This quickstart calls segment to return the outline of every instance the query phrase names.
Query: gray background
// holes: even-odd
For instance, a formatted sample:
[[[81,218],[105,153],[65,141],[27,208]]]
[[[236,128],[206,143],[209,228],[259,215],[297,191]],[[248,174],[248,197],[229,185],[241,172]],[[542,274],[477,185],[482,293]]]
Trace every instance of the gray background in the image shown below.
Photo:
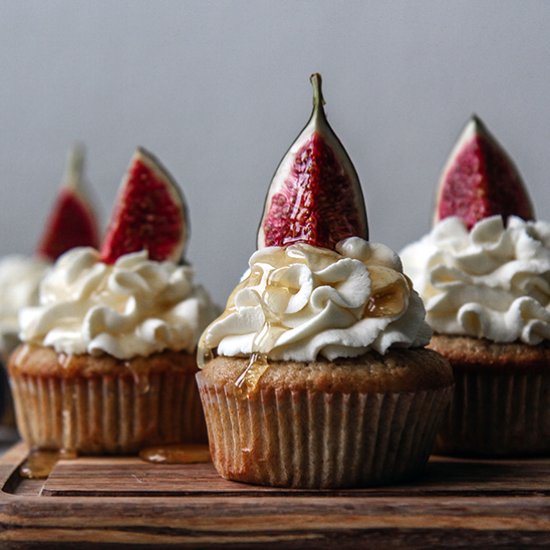
[[[372,239],[397,249],[429,230],[435,186],[442,166],[460,130],[472,112],[477,112],[513,156],[523,175],[541,219],[550,219],[550,72],[550,1],[253,1],[4,1],[0,1],[0,150],[1,187],[0,254],[33,251],[62,174],[66,148],[77,138],[88,146],[88,174],[103,224],[107,221],[117,188],[135,146],[141,144],[155,152],[178,180],[190,205],[192,234],[188,258],[196,266],[199,278],[222,303],[242,272],[252,251],[265,193],[276,165],[309,116],[311,99],[308,75],[315,70],[323,73],[328,116],[356,165],[367,201]]]

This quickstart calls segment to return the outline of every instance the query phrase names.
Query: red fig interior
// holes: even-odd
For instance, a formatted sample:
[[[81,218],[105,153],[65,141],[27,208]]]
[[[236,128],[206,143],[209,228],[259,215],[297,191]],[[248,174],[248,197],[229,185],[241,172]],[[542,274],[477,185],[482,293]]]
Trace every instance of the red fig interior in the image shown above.
[[[506,220],[509,216],[514,215],[527,220],[534,219],[533,207],[519,172],[509,156],[477,117],[473,117],[465,129],[450,157],[445,168],[440,182],[435,215],[435,222],[450,216],[457,216],[463,219],[469,229],[482,218],[500,214]]]
[[[122,255],[147,249],[150,259],[158,261],[170,260],[175,262],[179,261],[183,252],[188,234],[188,227],[185,203],[176,183],[156,158],[141,147],[133,157],[120,189],[109,227],[101,251],[101,257],[104,262],[112,264]]]
[[[298,242],[333,249],[340,240],[353,236],[368,238],[367,217],[361,188],[357,175],[349,157],[328,123],[324,112],[320,75],[311,75],[314,89],[314,108],[310,120],[281,162],[271,182],[258,235],[258,247],[271,246],[286,246]]]
[[[82,177],[84,157],[83,149],[75,146],[69,158],[66,180],[57,197],[45,226],[42,237],[37,247],[37,254],[54,261],[66,251],[78,246],[89,246],[97,248],[99,244],[98,228],[95,214],[82,188]]]

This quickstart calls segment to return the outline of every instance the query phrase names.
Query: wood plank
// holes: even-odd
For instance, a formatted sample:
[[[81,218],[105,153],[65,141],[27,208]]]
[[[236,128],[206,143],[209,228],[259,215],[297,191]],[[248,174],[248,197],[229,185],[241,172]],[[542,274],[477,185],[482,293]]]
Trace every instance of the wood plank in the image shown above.
[[[461,547],[471,543],[483,547],[516,548],[520,546],[543,547],[550,545],[550,460],[506,461],[469,461],[433,458],[424,478],[414,483],[387,488],[316,492],[254,487],[220,480],[210,465],[167,466],[144,463],[135,458],[86,458],[60,462],[46,482],[22,482],[16,469],[26,455],[26,449],[19,446],[9,451],[0,461],[2,491],[0,495],[0,547],[5,548],[62,548],[66,547],[91,548],[98,543],[124,545],[150,544],[157,548],[178,546],[192,548],[263,547],[276,544],[280,548],[357,548],[378,546],[420,548],[428,546]],[[40,494],[32,492],[41,486]]]
[[[442,495],[459,494],[464,495],[488,494],[529,495],[533,493],[540,495],[550,495],[550,460],[511,461],[457,460],[441,457],[433,457],[423,477],[413,482],[389,487],[362,489],[319,491],[285,489],[253,486],[224,480],[219,477],[212,464],[168,465],[149,464],[137,458],[87,458],[59,462],[45,483],[41,495],[58,496],[97,496],[130,495],[151,496],[155,495],[174,496],[215,494],[228,496],[240,494],[259,495],[345,495],[350,497],[382,495]]]

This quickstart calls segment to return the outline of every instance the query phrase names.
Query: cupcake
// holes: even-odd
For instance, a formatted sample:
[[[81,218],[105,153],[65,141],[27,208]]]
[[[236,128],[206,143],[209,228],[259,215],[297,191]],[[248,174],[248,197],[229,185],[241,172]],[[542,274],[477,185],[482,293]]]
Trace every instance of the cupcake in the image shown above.
[[[40,282],[54,261],[64,252],[75,246],[97,246],[98,234],[95,214],[85,193],[83,181],[84,149],[78,145],[70,151],[66,171],[61,189],[51,210],[35,254],[31,256],[15,254],[0,259],[0,358],[2,365],[6,364],[9,356],[20,342],[19,337],[18,313],[21,309],[38,304],[38,292]],[[2,423],[13,423],[13,414],[7,381],[3,367],[0,374],[2,380],[0,403],[6,416],[2,418]]]
[[[183,252],[188,232],[186,211],[182,196],[169,174],[151,154],[138,148],[122,184],[107,234],[100,251],[90,247],[74,248],[60,257],[41,283],[38,306],[25,308],[19,315],[21,344],[11,357],[8,368],[16,407],[17,424],[24,440],[31,448],[63,450],[82,454],[133,453],[143,446],[205,440],[206,431],[194,378],[196,370],[195,348],[201,331],[216,313],[205,289],[193,283],[193,268],[178,263]]]
[[[422,471],[432,447],[441,414],[448,403],[452,388],[452,372],[446,360],[424,347],[432,333],[424,321],[424,305],[403,274],[398,256],[386,246],[369,242],[365,208],[357,175],[346,152],[329,126],[324,113],[320,75],[313,75],[314,105],[312,117],[281,162],[269,190],[258,236],[258,250],[250,257],[249,268],[229,298],[224,312],[204,332],[199,343],[199,365],[202,369],[197,378],[207,424],[211,454],[217,471],[223,478],[262,485],[310,488],[348,487],[383,484],[411,477]]]
[[[447,412],[437,439],[437,452],[452,454],[496,456],[541,454],[550,451],[550,347],[550,224],[535,220],[532,206],[518,171],[509,157],[476,116],[466,127],[445,168],[440,183],[434,227],[430,233],[401,251],[404,267],[426,304],[427,321],[435,332],[429,347],[448,358],[453,368],[456,384],[452,405]]]
[[[13,431],[15,420],[11,395],[9,388],[5,366],[10,355],[19,343],[18,333],[19,329],[17,317],[21,308],[35,304],[37,300],[39,282],[50,264],[40,258],[13,254],[0,259],[0,425],[8,427]]]

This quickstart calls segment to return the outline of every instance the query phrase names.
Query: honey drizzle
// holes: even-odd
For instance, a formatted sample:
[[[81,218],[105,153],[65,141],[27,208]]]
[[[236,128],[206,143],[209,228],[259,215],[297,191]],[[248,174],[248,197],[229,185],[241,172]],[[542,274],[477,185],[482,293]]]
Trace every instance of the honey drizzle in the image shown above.
[[[268,264],[257,263],[252,267],[249,276],[238,284],[228,299],[225,311],[215,322],[218,322],[236,311],[235,298],[238,292],[244,288],[249,288],[259,295],[259,302],[264,314],[265,322],[260,332],[256,334],[253,341],[250,359],[246,367],[235,380],[235,386],[239,396],[248,397],[256,390],[259,380],[269,366],[267,355],[275,345],[277,339],[285,330],[281,320],[268,306],[266,302],[266,296],[269,290],[276,286],[271,279],[272,266]],[[198,344],[197,361],[199,368],[203,368],[206,363],[214,357],[213,351],[206,345],[204,337],[208,329],[203,334]]]
[[[368,268],[371,281],[371,295],[366,305],[364,313],[364,317],[392,317],[400,315],[407,309],[408,305],[411,288],[410,282],[405,275],[393,269],[382,266],[369,266]]]
[[[145,461],[157,464],[185,464],[204,463],[211,462],[211,458],[209,449],[207,445],[193,444],[177,444],[173,445],[152,446],[142,449],[139,453],[139,457]]]
[[[265,372],[269,366],[268,358],[265,354],[257,353],[252,353],[248,365],[241,373],[235,382],[235,385],[239,394],[244,397],[250,396],[256,388],[261,377]]]

